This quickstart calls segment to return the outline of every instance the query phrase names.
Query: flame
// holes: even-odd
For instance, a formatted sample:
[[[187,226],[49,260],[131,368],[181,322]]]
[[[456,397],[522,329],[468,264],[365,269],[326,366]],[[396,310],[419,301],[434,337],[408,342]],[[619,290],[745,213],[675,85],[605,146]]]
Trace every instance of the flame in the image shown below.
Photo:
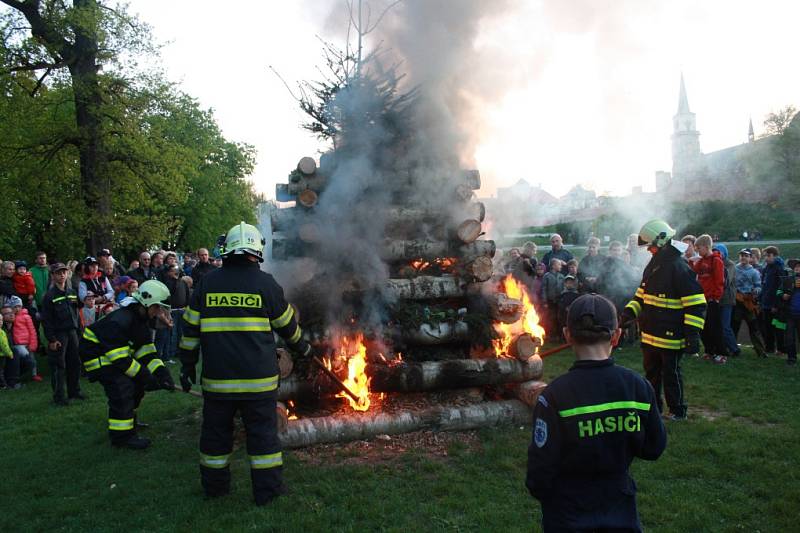
[[[289,400],[287,406],[288,420],[294,420],[298,419],[298,417],[294,411],[295,407],[294,401],[293,400]]]
[[[525,286],[518,281],[509,273],[503,280],[503,291],[510,298],[522,301],[524,311],[521,320],[512,324],[498,323],[494,325],[501,337],[492,341],[496,357],[509,357],[509,348],[516,335],[524,332],[543,343],[545,335],[545,330],[539,323],[539,319]],[[523,330],[520,331],[520,324]]]
[[[358,397],[358,402],[342,391],[335,396],[347,399],[351,407],[357,411],[367,411],[370,405],[369,388],[370,379],[366,376],[365,371],[367,362],[366,355],[366,347],[363,341],[363,334],[358,333],[352,341],[346,337],[341,338],[339,349],[339,356],[347,361],[348,373],[347,377],[343,382],[347,388],[351,391]]]
[[[411,261],[410,265],[417,271],[421,271],[429,267],[430,265],[431,264],[423,259],[416,259],[412,261]]]

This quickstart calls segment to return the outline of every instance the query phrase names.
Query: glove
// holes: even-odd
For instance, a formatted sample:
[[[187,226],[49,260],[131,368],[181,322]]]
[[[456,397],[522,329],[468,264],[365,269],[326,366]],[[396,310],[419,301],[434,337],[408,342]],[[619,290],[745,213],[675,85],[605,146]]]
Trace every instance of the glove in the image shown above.
[[[700,348],[699,337],[699,333],[696,331],[692,331],[687,334],[686,339],[685,353],[690,354],[695,354],[699,353]]]
[[[190,367],[183,366],[181,369],[180,380],[183,392],[187,393],[192,389],[192,384],[196,383],[196,370],[194,366]]]
[[[174,382],[170,372],[166,367],[162,366],[155,370],[156,371],[154,376],[157,382],[160,389],[171,391],[175,390]]]
[[[636,319],[636,317],[631,309],[626,307],[620,315],[619,324],[620,328],[624,329],[632,324]]]

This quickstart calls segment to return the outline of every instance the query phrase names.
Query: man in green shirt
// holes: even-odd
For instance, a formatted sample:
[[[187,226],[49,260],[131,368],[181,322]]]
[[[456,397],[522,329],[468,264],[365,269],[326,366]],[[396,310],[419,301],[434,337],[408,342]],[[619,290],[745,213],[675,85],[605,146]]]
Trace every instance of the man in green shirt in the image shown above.
[[[46,253],[42,251],[37,251],[35,257],[35,265],[31,267],[30,271],[35,283],[36,290],[34,298],[35,300],[37,309],[41,312],[42,300],[49,287],[50,275],[49,268],[47,264],[47,257]]]

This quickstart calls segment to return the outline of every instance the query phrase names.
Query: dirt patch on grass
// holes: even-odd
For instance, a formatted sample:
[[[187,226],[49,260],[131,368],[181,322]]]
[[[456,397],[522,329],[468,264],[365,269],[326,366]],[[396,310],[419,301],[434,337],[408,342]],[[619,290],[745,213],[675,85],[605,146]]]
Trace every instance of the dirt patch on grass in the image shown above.
[[[450,432],[419,431],[398,435],[380,435],[373,439],[344,443],[321,444],[291,451],[292,456],[307,464],[331,464],[331,463],[356,465],[361,464],[394,463],[409,451],[427,458],[441,460],[447,459],[454,452],[471,451],[479,451],[481,446],[477,431]]]
[[[729,412],[721,410],[717,410],[704,406],[691,406],[690,410],[690,414],[712,422],[719,419],[729,419],[739,424],[754,426],[776,427],[778,424],[762,421],[764,420],[755,420],[747,417],[739,416],[734,416]]]

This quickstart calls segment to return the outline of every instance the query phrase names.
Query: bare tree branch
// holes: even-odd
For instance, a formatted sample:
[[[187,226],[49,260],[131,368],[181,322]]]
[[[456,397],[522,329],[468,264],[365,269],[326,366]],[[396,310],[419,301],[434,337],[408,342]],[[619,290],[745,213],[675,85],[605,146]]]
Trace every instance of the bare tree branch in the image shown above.
[[[401,0],[396,0],[385,8],[372,27],[369,27],[369,21],[367,24],[367,30],[362,35],[366,35],[372,32],[379,25],[381,21],[390,10],[397,5],[403,1]],[[367,4],[367,5],[369,9],[369,4]]]

